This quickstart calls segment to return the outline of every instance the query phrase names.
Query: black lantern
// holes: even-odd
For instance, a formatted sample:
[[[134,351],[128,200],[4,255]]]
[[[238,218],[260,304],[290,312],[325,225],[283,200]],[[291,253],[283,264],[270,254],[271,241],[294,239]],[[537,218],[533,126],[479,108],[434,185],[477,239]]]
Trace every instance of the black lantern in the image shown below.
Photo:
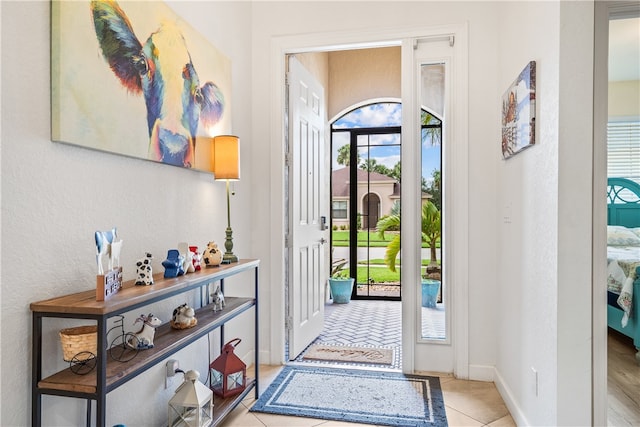
[[[210,364],[210,382],[212,391],[217,395],[226,398],[237,394],[243,391],[246,386],[246,364],[234,353],[234,349],[241,341],[239,338],[235,338],[224,345],[221,352],[221,355]]]

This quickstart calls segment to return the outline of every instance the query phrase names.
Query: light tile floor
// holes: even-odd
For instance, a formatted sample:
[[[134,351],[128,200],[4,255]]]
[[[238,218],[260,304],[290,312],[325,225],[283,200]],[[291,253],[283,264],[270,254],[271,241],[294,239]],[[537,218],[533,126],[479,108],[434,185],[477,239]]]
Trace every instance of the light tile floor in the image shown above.
[[[440,378],[449,427],[468,426],[489,426],[512,427],[516,426],[493,383],[474,381],[458,380],[450,376],[441,376]],[[320,426],[325,427],[350,427],[355,426],[372,427],[368,424],[349,423],[323,420],[312,418],[285,416],[248,412],[255,402],[253,391],[236,409],[231,412],[220,427],[285,427],[289,426],[308,427]],[[282,366],[260,366],[260,391],[264,391],[282,368]]]
[[[316,341],[328,344],[368,346],[380,346],[394,349],[395,353],[394,365],[371,365],[347,363],[323,363],[339,367],[359,365],[360,368],[401,370],[401,326],[400,301],[392,301],[352,300],[349,304],[326,304],[325,309],[325,328]],[[449,375],[442,375],[440,378],[449,426],[516,426],[496,388],[493,383],[475,381],[459,380]],[[255,401],[254,392],[249,395],[229,416],[221,426],[226,427],[236,426],[251,427],[320,426],[327,427],[354,426],[371,426],[366,424],[348,423],[300,417],[283,416],[248,412]],[[260,377],[260,392],[264,391],[280,371],[281,366],[261,366]],[[426,315],[422,318],[433,320],[429,330],[433,333],[444,333],[444,314],[434,310]],[[294,363],[320,363],[302,361],[303,352]]]

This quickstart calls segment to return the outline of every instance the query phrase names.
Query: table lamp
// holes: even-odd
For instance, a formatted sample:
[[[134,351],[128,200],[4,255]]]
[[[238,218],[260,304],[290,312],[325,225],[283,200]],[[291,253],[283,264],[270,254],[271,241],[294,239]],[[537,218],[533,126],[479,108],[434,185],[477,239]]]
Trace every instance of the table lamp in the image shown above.
[[[227,208],[227,219],[228,225],[226,230],[225,251],[222,261],[223,264],[238,262],[237,256],[233,254],[233,245],[232,230],[230,220],[230,193],[229,182],[239,180],[240,176],[239,141],[239,137],[231,135],[222,135],[214,137],[213,143],[212,158],[214,180],[226,180]]]

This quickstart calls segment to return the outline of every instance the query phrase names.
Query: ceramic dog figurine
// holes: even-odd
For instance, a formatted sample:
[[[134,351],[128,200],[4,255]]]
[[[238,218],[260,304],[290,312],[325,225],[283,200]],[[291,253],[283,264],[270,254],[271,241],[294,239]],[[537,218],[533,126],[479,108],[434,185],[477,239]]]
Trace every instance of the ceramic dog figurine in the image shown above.
[[[213,310],[214,312],[221,311],[225,305],[225,299],[223,294],[220,288],[220,286],[217,286],[214,292],[211,296],[213,299]]]

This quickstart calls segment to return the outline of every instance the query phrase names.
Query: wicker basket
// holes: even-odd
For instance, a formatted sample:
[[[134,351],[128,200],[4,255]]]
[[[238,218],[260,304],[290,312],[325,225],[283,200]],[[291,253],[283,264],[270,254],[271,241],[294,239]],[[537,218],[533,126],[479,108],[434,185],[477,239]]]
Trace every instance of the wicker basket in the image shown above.
[[[90,354],[86,353],[79,355],[79,353],[86,352],[92,353],[94,357],[97,355],[97,325],[89,325],[64,329],[59,332],[63,353],[63,359],[68,362],[72,361],[75,358],[80,360],[90,358]]]

